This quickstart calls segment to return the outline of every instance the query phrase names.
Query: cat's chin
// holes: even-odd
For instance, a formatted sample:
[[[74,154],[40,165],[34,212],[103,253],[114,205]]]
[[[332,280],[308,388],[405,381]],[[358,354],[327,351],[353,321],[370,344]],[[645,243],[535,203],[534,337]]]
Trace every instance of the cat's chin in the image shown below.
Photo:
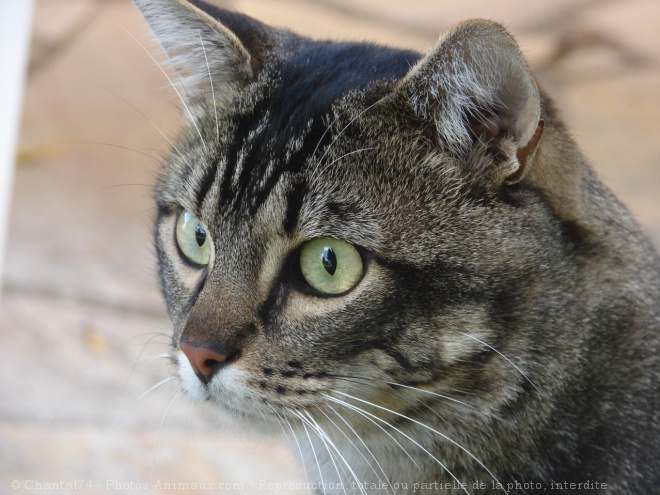
[[[238,434],[252,440],[281,440],[283,436],[281,427],[277,423],[277,419],[270,417],[245,414],[237,411],[228,410],[223,406],[211,401],[206,401],[203,406],[206,416],[223,431],[230,431],[234,434]]]
[[[242,434],[252,438],[259,438],[278,439],[282,438],[282,429],[274,413],[250,398],[242,384],[240,373],[236,372],[223,374],[226,376],[216,376],[207,386],[201,383],[183,353],[179,353],[177,373],[182,390],[192,401],[198,403],[206,416],[224,430],[228,430]]]

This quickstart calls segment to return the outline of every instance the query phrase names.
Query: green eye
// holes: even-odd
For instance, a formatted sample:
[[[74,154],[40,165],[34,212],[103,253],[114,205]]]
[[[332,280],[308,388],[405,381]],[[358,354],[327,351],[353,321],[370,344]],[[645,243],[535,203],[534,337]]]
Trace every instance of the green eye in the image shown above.
[[[176,236],[177,242],[181,251],[186,258],[193,263],[202,266],[209,264],[211,253],[211,240],[206,231],[199,220],[189,212],[184,210],[179,216],[176,227]]]
[[[361,256],[354,246],[346,242],[330,238],[317,238],[304,245],[300,253],[300,267],[303,276],[308,284],[321,293],[332,295],[342,294],[353,288],[359,281],[363,273],[363,264]]]

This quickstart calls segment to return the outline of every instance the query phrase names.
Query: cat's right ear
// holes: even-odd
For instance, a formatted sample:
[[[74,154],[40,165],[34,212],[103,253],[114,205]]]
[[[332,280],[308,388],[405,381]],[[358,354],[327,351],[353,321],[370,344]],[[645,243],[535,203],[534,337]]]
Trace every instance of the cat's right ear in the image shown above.
[[[543,134],[544,124],[540,117],[540,96],[535,82],[513,37],[499,24],[484,20],[471,20],[459,24],[442,37],[436,47],[414,67],[398,86],[395,95],[418,116],[434,126],[440,141],[450,150],[465,157],[478,142],[497,152],[497,156],[504,158],[489,170],[484,170],[495,184],[519,182],[528,172]]]
[[[253,19],[220,9],[198,0],[134,0],[166,54],[170,65],[176,73],[175,82],[180,82],[182,86],[181,96],[198,112],[203,112],[212,96],[220,107],[236,97],[238,93],[253,77],[259,54],[250,53],[235,31],[240,34],[250,32],[254,22],[254,32],[263,33],[264,26]],[[257,50],[257,45],[253,36],[248,40],[251,50]],[[231,29],[231,24],[236,24],[236,30]]]

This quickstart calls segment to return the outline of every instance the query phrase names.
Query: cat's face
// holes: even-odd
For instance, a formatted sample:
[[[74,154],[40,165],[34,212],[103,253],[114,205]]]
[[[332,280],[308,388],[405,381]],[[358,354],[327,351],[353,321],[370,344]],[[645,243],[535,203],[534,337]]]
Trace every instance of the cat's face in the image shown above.
[[[311,108],[309,120],[298,126],[273,126],[282,101],[273,101],[271,80],[247,103],[240,99],[237,106],[248,110],[244,113],[231,109],[202,126],[207,149],[232,151],[207,154],[204,146],[186,147],[185,158],[175,154],[159,184],[158,241],[170,311],[175,323],[174,350],[183,388],[193,396],[217,402],[218,407],[252,419],[292,409],[307,410],[328,402],[324,396],[339,389],[349,394],[362,380],[368,387],[359,396],[386,405],[383,395],[390,395],[386,381],[405,383],[435,379],[453,358],[444,341],[453,332],[449,327],[444,337],[433,329],[442,322],[434,314],[452,298],[452,277],[440,256],[453,233],[438,242],[430,225],[449,225],[456,200],[433,179],[442,156],[433,164],[423,143],[418,151],[400,142],[399,127],[407,123],[384,118],[377,102],[392,89],[390,85],[377,85],[357,95],[342,96],[329,107]],[[194,347],[208,347],[229,358],[207,381],[201,381],[178,343],[183,339]],[[406,166],[413,153],[422,165],[415,171]],[[254,113],[254,99],[267,102],[256,106],[263,113]],[[200,224],[205,236],[200,247]]]
[[[172,360],[183,389],[193,398],[209,401],[220,416],[264,431],[281,432],[281,421],[327,425],[349,418],[352,428],[382,436],[380,420],[397,425],[403,416],[424,420],[431,408],[450,431],[460,431],[467,417],[483,417],[534,384],[496,349],[500,349],[524,368],[534,368],[544,338],[527,334],[526,298],[541,298],[537,284],[559,253],[546,209],[531,193],[515,186],[534,157],[541,132],[539,94],[513,41],[499,26],[480,22],[464,24],[450,33],[428,57],[368,45],[318,43],[271,29],[241,16],[205,7],[217,21],[184,1],[138,1],[183,79],[189,127],[162,172],[156,194],[159,209],[156,238],[163,288],[173,323]],[[483,57],[474,47],[488,46],[492,53]]]

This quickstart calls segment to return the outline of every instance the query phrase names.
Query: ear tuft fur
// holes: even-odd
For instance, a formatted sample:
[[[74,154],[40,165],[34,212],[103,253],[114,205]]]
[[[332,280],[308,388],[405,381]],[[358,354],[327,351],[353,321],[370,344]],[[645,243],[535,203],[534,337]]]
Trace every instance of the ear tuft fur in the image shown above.
[[[538,129],[540,114],[540,99],[538,89],[514,39],[501,25],[483,20],[471,20],[459,24],[442,37],[436,47],[416,65],[402,82],[399,89],[404,94],[415,113],[422,117],[433,121],[439,135],[449,148],[459,152],[466,152],[473,144],[475,137],[480,137],[497,146],[505,139],[510,139],[518,150],[529,144]]]
[[[235,97],[237,92],[252,78],[251,56],[235,34],[202,9],[206,4],[198,2],[194,5],[185,0],[134,0],[166,53],[170,64],[181,82],[184,96],[197,112],[203,113],[208,103],[209,95],[213,94],[218,105],[222,106]]]

